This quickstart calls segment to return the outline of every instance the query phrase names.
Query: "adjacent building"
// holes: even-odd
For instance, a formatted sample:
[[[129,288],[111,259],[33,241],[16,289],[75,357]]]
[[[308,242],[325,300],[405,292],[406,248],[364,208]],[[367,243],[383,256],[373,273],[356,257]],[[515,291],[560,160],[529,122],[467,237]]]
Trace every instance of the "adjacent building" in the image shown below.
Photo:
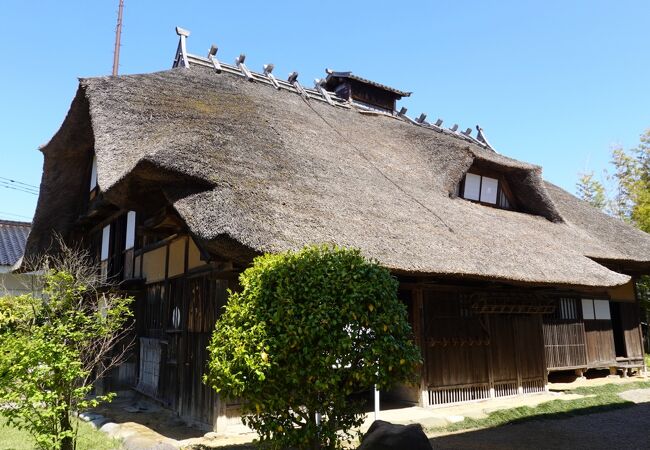
[[[35,278],[30,274],[22,274],[12,273],[13,268],[22,260],[28,235],[29,235],[31,224],[27,222],[23,222],[4,220],[0,220],[0,296],[9,295],[19,295],[31,293],[35,292]]]

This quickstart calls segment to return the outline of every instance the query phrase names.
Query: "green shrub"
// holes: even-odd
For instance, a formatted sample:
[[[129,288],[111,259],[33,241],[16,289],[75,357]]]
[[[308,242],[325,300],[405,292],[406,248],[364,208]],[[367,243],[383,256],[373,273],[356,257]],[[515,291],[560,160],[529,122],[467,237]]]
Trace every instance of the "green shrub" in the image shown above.
[[[352,437],[351,428],[360,425],[363,418],[356,402],[349,400],[352,394],[372,389],[373,384],[384,390],[395,383],[411,380],[421,359],[419,351],[412,341],[405,307],[397,298],[397,282],[386,269],[363,258],[358,250],[326,246],[309,246],[300,251],[261,256],[240,276],[241,292],[231,294],[225,310],[218,322],[209,346],[210,358],[206,382],[227,398],[242,398],[245,423],[259,434],[261,445],[270,448],[339,448]],[[323,416],[319,426],[315,420],[316,412]]]

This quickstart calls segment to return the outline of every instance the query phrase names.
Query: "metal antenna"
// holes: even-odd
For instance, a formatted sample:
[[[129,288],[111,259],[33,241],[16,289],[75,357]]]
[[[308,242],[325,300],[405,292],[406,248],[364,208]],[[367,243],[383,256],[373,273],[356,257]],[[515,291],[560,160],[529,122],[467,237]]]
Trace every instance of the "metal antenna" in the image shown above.
[[[124,0],[119,0],[118,15],[116,29],[116,34],[115,43],[113,64],[112,71],[112,76],[117,76],[118,74],[121,35],[122,28]]]

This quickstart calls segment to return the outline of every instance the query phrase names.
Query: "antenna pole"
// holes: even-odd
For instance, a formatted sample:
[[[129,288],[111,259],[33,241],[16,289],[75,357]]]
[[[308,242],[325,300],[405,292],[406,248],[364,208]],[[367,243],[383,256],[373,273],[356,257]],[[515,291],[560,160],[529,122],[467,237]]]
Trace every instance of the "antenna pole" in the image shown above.
[[[117,22],[115,43],[113,65],[112,72],[112,76],[117,76],[118,74],[119,59],[120,51],[120,45],[122,26],[122,20],[123,12],[124,0],[119,0],[119,5]]]

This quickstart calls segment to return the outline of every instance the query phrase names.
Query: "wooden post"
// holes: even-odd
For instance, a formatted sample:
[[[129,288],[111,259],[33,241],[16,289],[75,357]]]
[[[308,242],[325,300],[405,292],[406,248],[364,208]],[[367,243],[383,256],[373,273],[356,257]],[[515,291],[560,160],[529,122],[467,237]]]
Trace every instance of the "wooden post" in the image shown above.
[[[420,348],[423,358],[423,364],[420,376],[420,390],[421,394],[420,399],[420,406],[425,407],[429,406],[428,390],[427,381],[427,360],[426,343],[423,334],[423,295],[422,288],[418,287],[413,289],[413,333],[414,331],[416,345]]]
[[[640,301],[638,293],[637,284],[637,278],[633,276],[632,280],[635,302],[637,306],[637,317],[639,318],[638,330],[639,337],[641,344],[643,363],[643,369],[644,375],[647,371],[647,368],[645,364],[644,349],[644,344],[643,333],[641,323],[641,314]],[[647,351],[650,352],[650,339],[648,339],[645,346]],[[650,328],[647,330],[650,331]]]
[[[489,391],[489,398],[495,398],[495,389],[493,369],[492,360],[492,353],[493,343],[491,337],[492,331],[490,327],[490,322],[489,315],[484,314],[485,319],[486,327],[490,335],[490,340],[489,345],[486,350],[486,357],[488,373]]]

